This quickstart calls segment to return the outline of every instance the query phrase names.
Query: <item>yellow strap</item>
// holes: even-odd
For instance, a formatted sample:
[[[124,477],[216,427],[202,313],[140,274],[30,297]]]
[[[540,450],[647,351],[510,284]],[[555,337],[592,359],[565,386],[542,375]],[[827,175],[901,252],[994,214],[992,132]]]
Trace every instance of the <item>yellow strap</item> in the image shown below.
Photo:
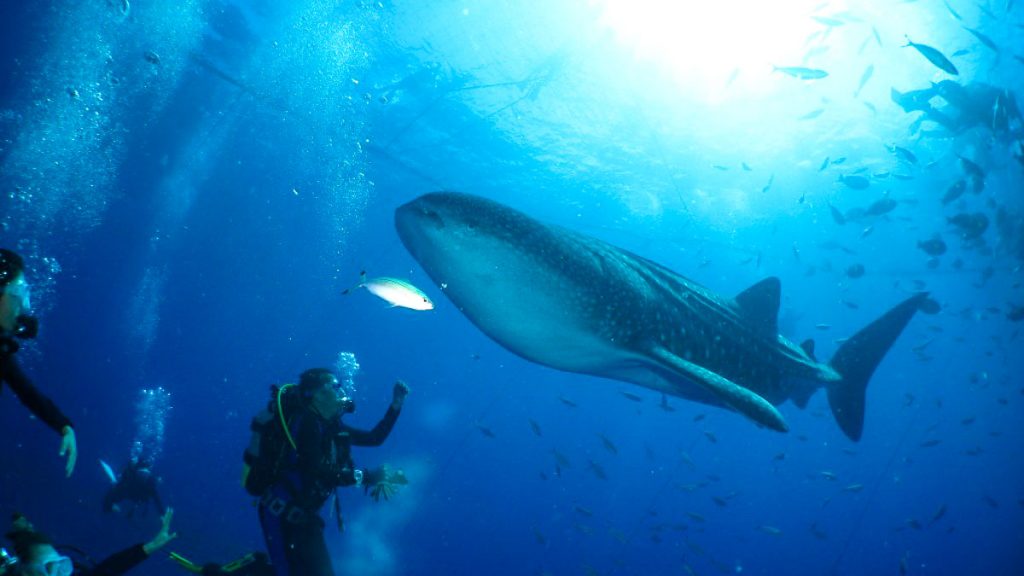
[[[285,390],[295,384],[286,384],[278,390],[277,399],[277,403],[279,418],[286,437],[293,449],[297,451],[297,445],[292,436],[284,416],[282,402],[282,395]]]

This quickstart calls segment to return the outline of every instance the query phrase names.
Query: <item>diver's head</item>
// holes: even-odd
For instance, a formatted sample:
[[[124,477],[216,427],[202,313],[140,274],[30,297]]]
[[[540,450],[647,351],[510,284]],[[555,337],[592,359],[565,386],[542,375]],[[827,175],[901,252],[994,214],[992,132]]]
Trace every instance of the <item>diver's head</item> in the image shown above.
[[[153,461],[148,457],[144,456],[140,456],[133,460],[132,466],[137,473],[142,473],[147,474],[151,472],[153,465]]]
[[[323,418],[330,420],[344,413],[350,413],[354,411],[354,401],[348,396],[340,385],[339,380],[331,370],[324,368],[315,368],[307,370],[300,375],[299,388],[304,397],[308,399],[314,410]]]
[[[49,538],[41,533],[30,530],[17,530],[7,535],[12,542],[18,559],[18,575],[23,576],[70,576],[73,571],[72,561],[58,552]]]
[[[52,544],[47,542],[36,544],[28,548],[25,557],[19,556],[19,576],[71,576],[74,570],[73,563],[69,557],[61,555]]]
[[[7,332],[13,332],[17,328],[19,316],[30,308],[29,288],[24,275],[24,263],[21,257],[14,252],[6,249],[0,249],[0,330]]]
[[[34,531],[34,526],[28,519],[26,516],[19,512],[13,512],[11,519],[11,527],[9,531],[6,535],[9,539],[13,539],[14,536],[22,532],[29,532]]]

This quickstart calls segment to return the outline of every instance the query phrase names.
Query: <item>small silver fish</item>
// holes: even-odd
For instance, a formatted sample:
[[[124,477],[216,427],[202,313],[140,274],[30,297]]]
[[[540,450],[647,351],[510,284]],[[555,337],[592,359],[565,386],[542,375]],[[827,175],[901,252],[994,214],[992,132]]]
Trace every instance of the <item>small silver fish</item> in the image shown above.
[[[347,294],[358,288],[365,288],[372,294],[388,302],[394,307],[400,307],[420,311],[432,310],[434,306],[433,302],[419,289],[404,280],[388,277],[380,277],[367,279],[365,272],[361,272],[360,281],[355,287],[344,290],[342,294]]]
[[[797,120],[811,120],[816,118],[820,116],[825,112],[825,108],[819,108],[811,111],[797,118]]]
[[[821,79],[827,77],[828,73],[823,70],[804,67],[779,67],[773,65],[773,72],[779,72],[803,80],[812,80]]]
[[[870,185],[870,180],[866,177],[853,174],[855,175],[840,175],[838,181],[853,189],[860,190],[867,189]]]
[[[837,18],[832,17],[818,16],[811,16],[811,18],[820,23],[828,27],[835,27],[842,26],[845,22]]]
[[[874,68],[873,64],[867,66],[862,75],[859,82],[857,88],[854,93],[854,97],[857,98],[864,87],[871,78],[874,72]]]
[[[999,53],[1000,50],[997,44],[989,37],[977,30],[964,26],[964,29],[978,39],[981,43],[994,52]]]
[[[907,38],[907,43],[902,47],[911,47],[918,51],[923,56],[936,67],[952,75],[959,75],[958,70],[953,63],[948,60],[940,51],[928,45],[916,43]]]

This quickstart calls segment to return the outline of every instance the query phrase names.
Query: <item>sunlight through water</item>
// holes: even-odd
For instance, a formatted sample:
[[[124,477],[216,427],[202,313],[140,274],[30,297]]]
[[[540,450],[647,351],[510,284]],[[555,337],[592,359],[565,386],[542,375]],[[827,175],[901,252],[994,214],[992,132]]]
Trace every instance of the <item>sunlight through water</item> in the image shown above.
[[[680,86],[701,86],[704,92],[694,95],[705,100],[715,99],[719,87],[735,82],[742,83],[746,92],[769,91],[773,84],[750,81],[771,73],[773,66],[799,66],[810,37],[817,33],[827,33],[828,26],[812,18],[814,10],[822,4],[817,0],[789,0],[785,2],[763,2],[748,0],[722,0],[715,2],[682,2],[670,0],[603,0],[600,22],[611,30],[619,43],[631,51],[638,60],[653,63]]]

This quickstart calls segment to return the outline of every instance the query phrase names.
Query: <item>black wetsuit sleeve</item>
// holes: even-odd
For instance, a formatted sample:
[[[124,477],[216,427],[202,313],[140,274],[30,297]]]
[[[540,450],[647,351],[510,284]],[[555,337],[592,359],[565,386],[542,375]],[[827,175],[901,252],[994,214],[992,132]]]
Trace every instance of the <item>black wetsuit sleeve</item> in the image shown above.
[[[118,576],[127,572],[148,558],[148,554],[145,551],[143,544],[140,543],[114,554],[100,562],[93,570],[88,572],[86,576]]]
[[[351,440],[351,444],[357,446],[372,447],[379,446],[383,443],[390,433],[394,426],[400,413],[400,409],[397,409],[390,405],[384,416],[372,430],[366,431],[358,429],[342,424],[343,430],[348,433]]]
[[[6,382],[21,402],[29,411],[55,431],[60,434],[65,426],[71,427],[72,423],[57,407],[51,400],[40,392],[23,372],[12,354],[0,356],[0,383]]]

